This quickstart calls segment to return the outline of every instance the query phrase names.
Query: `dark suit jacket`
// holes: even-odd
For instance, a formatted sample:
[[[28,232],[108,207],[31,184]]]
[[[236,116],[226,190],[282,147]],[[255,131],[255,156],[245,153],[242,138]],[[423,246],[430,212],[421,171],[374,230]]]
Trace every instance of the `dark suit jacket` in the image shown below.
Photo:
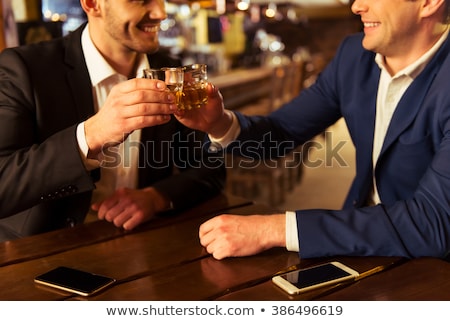
[[[0,56],[0,241],[74,225],[83,221],[89,207],[92,191],[95,187],[95,180],[99,178],[99,171],[87,172],[81,160],[76,141],[76,125],[94,114],[93,96],[90,79],[81,47],[81,34],[83,27],[64,38],[24,47],[5,49]],[[176,209],[191,206],[216,194],[222,189],[225,177],[224,166],[208,166],[199,157],[207,155],[201,147],[203,136],[186,128],[173,118],[168,124],[143,129],[140,150],[139,187],[152,185],[170,198]],[[149,56],[152,67],[175,65],[179,62],[157,53]],[[181,174],[173,175],[174,164]]]
[[[375,54],[362,48],[362,34],[346,38],[330,65],[323,71],[315,85],[304,91],[292,101],[266,118],[238,116],[242,129],[240,140],[250,140],[268,133],[271,139],[264,139],[275,151],[274,143],[293,141],[297,144],[303,143],[321,132],[340,118],[344,117],[356,151],[356,176],[342,210],[313,210],[297,211],[301,257],[341,255],[371,255],[415,257],[420,256],[444,256],[450,248],[450,38],[446,41],[437,54],[406,91],[393,115],[375,171],[375,175],[382,204],[372,207],[365,207],[371,189],[373,173],[372,156],[376,101],[380,70],[374,60]]]

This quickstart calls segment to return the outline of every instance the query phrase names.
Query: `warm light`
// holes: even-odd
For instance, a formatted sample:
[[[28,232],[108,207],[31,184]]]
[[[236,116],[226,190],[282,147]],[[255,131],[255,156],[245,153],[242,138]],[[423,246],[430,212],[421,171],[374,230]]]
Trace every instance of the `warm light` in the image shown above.
[[[174,19],[168,18],[164,20],[163,20],[160,25],[160,29],[163,31],[166,31],[175,26],[176,22]]]
[[[60,15],[57,13],[53,13],[51,17],[51,20],[55,22],[60,21]]]
[[[189,5],[185,4],[183,4],[179,7],[178,14],[181,18],[187,18],[189,17],[191,13],[191,9]]]
[[[216,11],[219,15],[227,13],[226,12],[226,0],[216,0]]]
[[[236,5],[237,9],[244,11],[248,9],[250,4],[250,1],[248,0],[238,0],[237,4]]]
[[[268,49],[272,52],[277,52],[282,51],[285,49],[285,45],[281,42],[279,41],[272,41],[269,45]]]
[[[272,18],[274,17],[276,13],[273,9],[269,8],[268,8],[265,13],[265,14],[268,18]]]
[[[277,12],[277,5],[274,3],[270,3],[269,2],[268,7],[265,12],[266,17],[270,18],[274,18],[276,16]]]
[[[46,10],[43,14],[43,15],[46,19],[50,19],[52,15],[52,12],[50,10]]]

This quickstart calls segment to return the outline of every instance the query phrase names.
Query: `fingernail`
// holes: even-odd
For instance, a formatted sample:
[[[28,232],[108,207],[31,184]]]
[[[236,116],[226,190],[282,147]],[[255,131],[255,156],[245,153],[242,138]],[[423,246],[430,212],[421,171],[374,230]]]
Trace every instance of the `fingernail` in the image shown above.
[[[175,100],[175,98],[173,94],[169,94],[167,97],[168,101],[170,102],[174,102]]]

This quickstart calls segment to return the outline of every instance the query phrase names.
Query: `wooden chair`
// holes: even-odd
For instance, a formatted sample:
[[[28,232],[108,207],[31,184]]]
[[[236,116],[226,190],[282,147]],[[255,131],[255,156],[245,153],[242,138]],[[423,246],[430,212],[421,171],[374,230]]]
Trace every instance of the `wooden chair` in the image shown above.
[[[269,165],[260,161],[255,161],[248,158],[232,155],[227,155],[227,192],[251,199],[259,199],[268,205],[275,207],[284,202],[285,196],[285,172],[282,166],[282,159],[273,161]]]
[[[297,149],[290,154],[276,160],[272,160],[269,164],[259,161],[253,161],[249,159],[236,156],[228,155],[227,162],[228,166],[227,171],[227,190],[229,193],[245,197],[251,199],[257,199],[274,207],[284,202],[285,193],[293,189],[295,185],[299,182],[302,172],[302,156],[301,149]],[[261,99],[254,103],[244,106],[238,110],[247,115],[266,115],[290,100],[298,94],[301,90],[304,77],[304,64],[301,62],[293,62],[289,64],[277,66],[273,67],[271,82],[271,90],[268,97]]]

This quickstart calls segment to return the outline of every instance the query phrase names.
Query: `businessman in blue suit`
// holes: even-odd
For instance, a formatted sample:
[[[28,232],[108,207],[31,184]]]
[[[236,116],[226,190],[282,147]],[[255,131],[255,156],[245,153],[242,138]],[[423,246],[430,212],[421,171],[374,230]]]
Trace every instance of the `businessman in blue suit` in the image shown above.
[[[220,98],[195,114],[179,114],[178,118],[186,125],[208,132],[212,145],[239,151],[239,142],[262,141],[260,152],[277,151],[272,146],[283,146],[292,141],[296,145],[302,144],[323,131],[343,116],[356,149],[356,175],[342,210],[301,210],[279,214],[243,216],[233,215],[220,215],[202,224],[199,232],[201,244],[216,258],[252,255],[272,247],[285,247],[289,250],[298,251],[303,258],[339,255],[370,256],[395,256],[414,257],[427,256],[444,257],[450,249],[450,42],[448,36],[448,0],[409,1],[405,0],[355,0],[351,7],[354,13],[361,16],[365,33],[350,36],[343,42],[334,58],[321,74],[315,84],[302,92],[290,102],[266,117],[249,117],[223,109]],[[261,139],[270,132],[271,141]],[[212,92],[217,91],[212,85]]]

